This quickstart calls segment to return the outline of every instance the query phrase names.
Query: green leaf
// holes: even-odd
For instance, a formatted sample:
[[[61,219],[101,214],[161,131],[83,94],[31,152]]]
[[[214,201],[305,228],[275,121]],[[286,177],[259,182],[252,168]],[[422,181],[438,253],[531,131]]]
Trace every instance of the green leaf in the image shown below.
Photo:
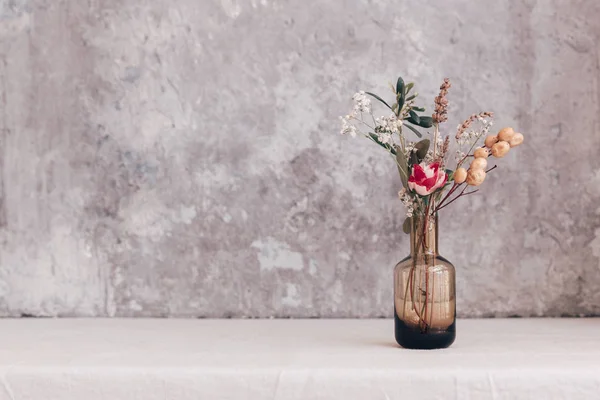
[[[403,127],[406,127],[413,131],[417,136],[417,137],[422,138],[422,135],[418,130],[411,126],[410,125],[404,124]]]
[[[419,112],[424,112],[425,110],[425,108],[421,107],[419,107],[413,106],[412,109]]]
[[[420,163],[417,155],[414,151],[412,153],[411,151],[410,157],[409,164],[411,167],[411,169],[413,165],[418,164]]]
[[[405,95],[409,93],[414,86],[414,84],[415,83],[412,82],[408,83],[405,87],[405,92],[404,90]]]
[[[399,77],[397,82],[396,89],[397,99],[398,105],[398,109],[396,113],[397,117],[399,115],[405,102],[404,83],[403,78]]]
[[[416,153],[415,151],[417,157],[419,161],[418,160],[419,164],[425,157],[426,156],[430,146],[430,140],[428,139],[424,139],[415,144]]]
[[[394,155],[396,155],[396,150],[390,146],[383,143],[379,141],[379,139],[377,135],[373,133],[369,133],[369,136],[378,144],[385,149],[389,151]]]
[[[411,230],[411,225],[412,219],[409,217],[408,217],[404,220],[403,225],[403,232],[407,234],[409,234]]]
[[[416,94],[412,95],[406,98],[406,101],[409,101],[415,99],[418,95],[419,94]]]
[[[374,94],[375,93],[368,92],[366,92],[364,93],[373,97],[381,102],[385,105],[390,109],[392,109],[392,107],[380,97]]]
[[[407,187],[409,172],[408,165],[406,157],[404,153],[401,149],[396,149],[396,159],[400,177],[403,185],[405,188],[409,188]]]
[[[420,118],[420,123],[419,121],[418,125],[424,128],[429,128],[433,126],[433,121],[432,117],[422,116]]]
[[[420,118],[415,112],[411,110],[409,113],[410,114],[410,118],[409,120],[414,123],[418,125],[420,124]]]
[[[396,103],[395,102],[392,106],[392,111],[395,113],[396,112],[398,108],[398,104]]]
[[[419,122],[416,122],[418,121],[414,119],[412,115],[409,115],[405,120],[415,125],[420,126],[419,123],[420,123],[420,119],[419,117]]]
[[[400,76],[397,81],[396,88],[396,93],[399,94],[404,94],[404,87],[405,87],[403,79]]]

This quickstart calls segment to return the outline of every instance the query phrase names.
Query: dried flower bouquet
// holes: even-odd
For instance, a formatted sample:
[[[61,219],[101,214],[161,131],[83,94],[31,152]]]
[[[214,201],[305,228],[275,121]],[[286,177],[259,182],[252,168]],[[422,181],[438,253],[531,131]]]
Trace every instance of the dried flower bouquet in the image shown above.
[[[398,168],[402,187],[398,194],[406,209],[406,218],[402,229],[408,234],[418,222],[416,240],[413,246],[417,246],[420,256],[433,265],[435,254],[428,247],[427,233],[435,223],[438,212],[460,198],[476,193],[490,171],[497,167],[488,165],[490,155],[495,158],[503,158],[513,148],[523,143],[523,135],[509,127],[501,129],[495,134],[490,133],[493,122],[493,113],[487,111],[472,115],[457,127],[455,135],[441,134],[440,126],[447,120],[448,104],[447,95],[451,85],[449,79],[444,79],[439,94],[434,100],[434,112],[430,115],[423,115],[425,108],[416,105],[418,94],[414,92],[414,83],[407,83],[400,76],[395,86],[390,85],[396,101],[390,103],[374,93],[360,91],[353,96],[354,106],[350,114],[340,118],[342,123],[341,134],[354,137],[360,134],[379,146],[392,156]],[[408,281],[404,298],[410,301],[417,320],[415,322],[423,333],[432,325],[433,311],[427,311],[428,303],[432,309],[435,302],[425,273],[425,281],[420,290],[409,289],[416,281],[415,273],[417,258]],[[389,109],[387,115],[376,117],[372,111],[372,98]],[[451,136],[455,143],[454,157],[451,156],[450,148]],[[423,299],[414,300],[415,293]],[[412,137],[416,136],[418,140],[411,140],[406,133]],[[425,129],[429,138],[423,138]]]

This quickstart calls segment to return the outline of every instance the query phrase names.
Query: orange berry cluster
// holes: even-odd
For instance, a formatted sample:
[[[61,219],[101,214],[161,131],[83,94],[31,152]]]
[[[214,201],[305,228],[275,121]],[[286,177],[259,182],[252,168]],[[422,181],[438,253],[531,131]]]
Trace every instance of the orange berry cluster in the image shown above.
[[[510,148],[516,147],[523,143],[525,137],[520,133],[514,132],[513,128],[508,127],[500,130],[497,135],[491,135],[485,138],[485,147],[477,148],[473,153],[474,158],[468,170],[462,167],[457,169],[454,173],[454,179],[455,183],[460,184],[464,182],[471,186],[478,186],[485,180],[486,174],[485,170],[487,166],[487,159],[490,153],[497,158],[502,158],[509,152]]]

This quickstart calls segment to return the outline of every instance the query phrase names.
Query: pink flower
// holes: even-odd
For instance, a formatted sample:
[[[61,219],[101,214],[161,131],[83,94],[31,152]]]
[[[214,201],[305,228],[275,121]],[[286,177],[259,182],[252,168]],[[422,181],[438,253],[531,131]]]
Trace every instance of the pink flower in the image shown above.
[[[439,168],[439,164],[438,162],[427,165],[423,163],[413,165],[411,175],[408,181],[408,188],[423,196],[427,196],[444,185],[447,180],[447,173]]]

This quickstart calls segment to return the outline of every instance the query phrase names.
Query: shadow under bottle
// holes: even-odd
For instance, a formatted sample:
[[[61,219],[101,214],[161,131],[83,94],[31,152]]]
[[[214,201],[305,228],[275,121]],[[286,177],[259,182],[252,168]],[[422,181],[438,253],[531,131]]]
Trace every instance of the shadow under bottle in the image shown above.
[[[410,247],[411,251],[410,255],[398,263],[394,270],[394,304],[395,337],[398,344],[404,348],[419,349],[435,349],[448,347],[454,342],[456,334],[455,275],[455,268],[449,261],[439,255],[438,250],[438,226],[437,216],[427,218],[414,216],[411,222]]]

